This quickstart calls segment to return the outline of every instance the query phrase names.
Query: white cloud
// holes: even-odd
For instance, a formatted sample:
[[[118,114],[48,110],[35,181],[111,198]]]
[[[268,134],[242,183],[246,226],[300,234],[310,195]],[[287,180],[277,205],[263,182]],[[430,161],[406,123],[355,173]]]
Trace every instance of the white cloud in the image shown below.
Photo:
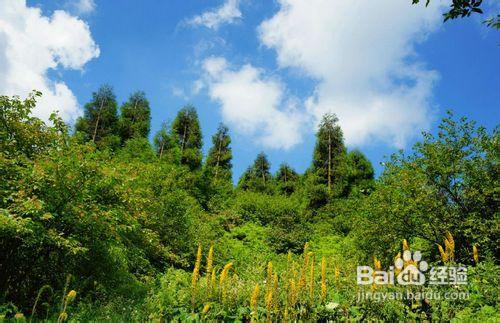
[[[225,2],[219,7],[213,10],[208,11],[194,17],[187,21],[188,24],[195,25],[199,25],[204,26],[211,29],[218,29],[222,24],[229,23],[233,23],[242,17],[242,14],[239,8],[239,0],[225,0]]]
[[[221,104],[223,119],[237,132],[254,137],[261,144],[267,147],[282,149],[288,149],[301,141],[301,126],[304,121],[304,116],[298,112],[293,101],[285,99],[285,90],[283,84],[278,80],[266,77],[263,71],[248,64],[243,66],[239,69],[231,69],[225,58],[215,57],[210,57],[203,62],[203,69],[206,73],[205,80],[211,99],[217,101]]]
[[[77,14],[82,15],[89,14],[93,12],[95,10],[96,6],[94,0],[74,0],[69,2],[70,6],[74,9]]]
[[[34,111],[35,115],[47,120],[53,110],[58,110],[64,120],[71,121],[81,114],[76,97],[64,82],[50,79],[47,74],[49,70],[59,68],[80,70],[90,60],[99,56],[99,49],[93,40],[88,26],[85,22],[62,11],[55,11],[51,17],[43,16],[40,9],[27,6],[25,1],[19,0],[0,0],[0,93],[7,95],[17,95],[24,97],[33,89],[41,91],[43,95]]]
[[[193,95],[197,95],[205,86],[204,82],[201,80],[197,80],[195,81],[194,81],[191,88],[191,92]]]
[[[181,98],[184,100],[187,100],[188,98],[188,97],[185,92],[183,88],[179,87],[180,86],[173,85],[171,88],[171,92],[173,96]]]
[[[357,145],[380,140],[397,147],[403,147],[410,138],[429,126],[431,115],[432,88],[438,73],[427,69],[417,61],[413,46],[442,24],[441,1],[431,1],[430,6],[412,6],[409,1],[379,0],[279,0],[280,10],[272,17],[261,24],[258,31],[262,43],[276,51],[279,66],[296,68],[318,81],[314,94],[305,101],[306,109],[318,121],[325,112],[333,112],[338,115],[348,144]]]

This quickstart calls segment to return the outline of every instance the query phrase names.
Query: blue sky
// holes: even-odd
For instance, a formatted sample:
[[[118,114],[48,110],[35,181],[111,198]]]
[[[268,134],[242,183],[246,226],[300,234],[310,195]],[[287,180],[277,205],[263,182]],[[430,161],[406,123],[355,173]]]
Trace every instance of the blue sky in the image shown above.
[[[135,90],[144,90],[152,106],[152,136],[164,120],[172,120],[179,108],[189,103],[198,108],[204,137],[204,151],[209,148],[211,136],[221,121],[229,125],[233,139],[234,173],[236,178],[250,165],[258,152],[263,151],[268,154],[274,170],[284,161],[302,172],[309,166],[313,150],[315,126],[324,112],[337,112],[344,128],[348,147],[361,149],[370,159],[379,173],[385,156],[402,148],[410,148],[423,129],[435,130],[438,121],[448,109],[475,120],[491,129],[498,124],[500,91],[500,32],[486,28],[478,17],[442,23],[443,2],[434,1],[429,8],[412,6],[410,1],[305,1],[294,0],[272,1],[257,0],[153,1],[29,1],[1,0],[0,7],[16,6],[15,14],[0,16],[0,50],[6,52],[5,59],[0,54],[0,69],[23,71],[35,75],[22,83],[0,78],[0,90],[8,93],[17,90],[22,94],[28,88],[47,88],[51,105],[68,105],[66,120],[74,120],[95,89],[105,82],[112,85],[121,104]],[[15,28],[15,15],[27,22],[47,27],[46,35]],[[52,47],[40,44],[33,48],[20,45],[24,36],[51,39]],[[56,10],[63,10],[67,14],[55,19]],[[55,90],[57,84],[66,86],[64,92]],[[10,23],[14,28],[2,31],[2,27]],[[15,50],[28,54],[10,56]],[[492,2],[486,4],[486,9],[495,9]],[[45,50],[49,53],[43,66]]]

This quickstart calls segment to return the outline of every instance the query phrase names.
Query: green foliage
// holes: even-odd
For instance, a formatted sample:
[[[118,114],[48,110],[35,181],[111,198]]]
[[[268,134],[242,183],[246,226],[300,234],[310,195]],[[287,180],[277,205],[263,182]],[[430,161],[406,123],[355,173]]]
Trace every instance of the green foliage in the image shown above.
[[[173,142],[169,133],[169,127],[168,123],[164,122],[161,126],[160,130],[155,134],[154,139],[154,146],[159,159],[162,160],[167,160],[172,163],[180,159],[176,150],[175,152]]]
[[[202,143],[202,136],[197,113],[194,107],[190,106],[186,106],[180,110],[172,124],[171,135],[171,140],[173,141],[174,145],[179,151],[180,159],[180,163],[189,167],[190,170],[196,170],[200,169],[202,161],[202,155],[201,151]]]
[[[265,154],[262,152],[257,155],[257,156],[252,166],[247,169],[240,179],[238,184],[238,188],[245,190],[270,194],[274,192],[273,178],[270,172],[270,164]]]
[[[457,249],[461,251],[459,260],[469,264],[471,260],[470,253],[473,244],[477,244],[487,254],[497,254],[498,250],[495,241],[495,227],[498,220],[497,195],[499,172],[498,164],[499,148],[499,136],[496,130],[490,136],[484,128],[476,127],[474,123],[464,118],[457,121],[450,116],[441,123],[437,137],[424,133],[424,141],[415,145],[414,154],[409,156],[399,155],[393,156],[392,161],[386,164],[386,170],[377,184],[375,191],[366,201],[367,227],[369,232],[362,235],[374,237],[366,241],[368,245],[390,248],[390,241],[398,241],[397,237],[419,237],[434,245],[442,243],[442,238],[446,232],[451,232],[455,238]],[[383,237],[373,232],[384,230]]]
[[[67,130],[67,126],[54,113],[50,119],[54,126],[50,127],[37,118],[30,116],[31,110],[35,107],[37,98],[41,96],[41,93],[34,91],[24,101],[17,97],[0,96],[0,153],[6,158],[23,155],[29,159],[59,144],[60,134],[66,134]]]
[[[128,162],[138,161],[146,163],[156,161],[156,156],[151,145],[147,139],[138,137],[140,138],[133,138],[126,141],[124,147],[117,152],[117,159],[123,161],[130,161]]]
[[[299,175],[292,167],[287,164],[281,164],[279,169],[275,177],[276,184],[276,188],[279,193],[289,196],[296,191],[297,187],[299,183]]]
[[[120,143],[116,96],[115,95],[111,86],[107,85],[103,85],[98,90],[92,94],[92,100],[84,106],[85,111],[84,116],[79,118],[76,122],[75,127],[75,131],[83,134],[86,141],[91,141],[97,144],[101,148],[107,148],[116,149]]]
[[[93,144],[82,144],[68,137],[58,119],[53,119],[56,126],[50,127],[37,119],[28,116],[34,105],[33,96],[24,102],[2,97],[4,122],[0,133],[16,140],[2,139],[3,150],[0,165],[2,172],[2,200],[0,214],[0,247],[10,251],[0,255],[1,276],[10,278],[1,281],[2,296],[23,307],[29,307],[41,285],[49,285],[55,290],[60,290],[67,274],[71,273],[80,292],[96,299],[107,299],[114,295],[141,295],[144,291],[144,284],[168,265],[186,266],[196,241],[210,235],[211,229],[206,229],[204,216],[193,194],[195,180],[184,167],[157,162],[148,142],[143,138],[132,139],[113,157],[106,151],[98,151]],[[34,144],[22,149],[16,145],[17,137]]]
[[[313,157],[313,171],[318,184],[326,185],[329,194],[336,196],[345,196],[347,185],[347,165],[346,150],[344,143],[342,130],[338,124],[338,119],[335,115],[327,114],[323,118],[320,124],[319,129],[316,135],[317,139]]]
[[[121,111],[119,123],[119,131],[122,143],[123,143],[132,138],[147,138],[150,130],[150,110],[149,103],[145,96],[144,92],[139,91],[132,94],[128,100],[121,107]]]
[[[290,251],[297,252],[301,251],[304,243],[308,241],[310,235],[308,231],[309,225],[306,218],[305,218],[298,200],[284,197],[279,195],[269,195],[261,193],[247,192],[237,194],[235,203],[232,207],[233,212],[239,215],[243,221],[257,223],[271,228],[267,240],[273,250],[279,253],[284,253]]]
[[[336,117],[326,116],[318,132],[313,164],[302,176],[283,163],[273,179],[267,158],[262,152],[240,180],[237,191],[232,185],[230,136],[226,127],[220,126],[212,141],[205,165],[201,165],[201,133],[195,109],[188,107],[181,110],[170,128],[166,124],[154,138],[154,149],[146,138],[147,100],[137,93],[123,107],[118,129],[113,115],[114,97],[109,88],[102,88],[88,105],[75,136],[69,137],[66,124],[54,115],[49,125],[30,115],[39,93],[35,92],[25,100],[0,95],[0,278],[0,320],[46,319],[52,321],[157,321],[338,321],[475,320],[498,319],[499,278],[496,240],[498,219],[499,137],[497,129],[490,132],[465,119],[455,120],[451,115],[442,122],[436,137],[426,133],[409,155],[401,153],[392,157],[380,178],[375,181],[371,163],[359,150],[347,153]],[[442,265],[437,246],[448,233],[454,236],[455,262],[467,265],[469,284],[455,287],[422,285],[421,290],[447,292],[454,290],[469,293],[469,299],[424,300],[412,302],[397,300],[378,301],[356,299],[361,287],[356,284],[356,267],[380,258],[383,268],[391,266],[404,238],[432,265]],[[382,291],[406,291],[403,286],[385,286]],[[77,290],[78,298],[69,303],[69,289]],[[208,250],[212,244],[215,249],[208,269]],[[134,113],[140,113],[142,121],[135,124]],[[261,293],[252,298],[257,283]],[[215,282],[211,288],[212,274],[210,268],[214,268]],[[203,256],[197,257],[198,245],[202,247]],[[95,144],[91,138],[98,123]],[[479,250],[474,261],[473,245]]]
[[[483,14],[481,7],[483,3],[483,0],[452,0],[450,6],[450,10],[444,13],[443,14],[445,22],[450,19],[469,17],[474,13]],[[489,27],[497,29],[500,29],[500,15],[496,14],[483,22]],[[420,3],[420,0],[412,0],[412,4],[416,4]],[[429,6],[430,0],[426,0],[425,6]]]
[[[368,194],[373,190],[375,182],[374,179],[374,170],[372,165],[370,161],[358,150],[354,150],[349,152],[347,156],[349,169],[348,176],[348,191],[352,194]]]
[[[218,209],[229,199],[233,189],[232,180],[232,151],[230,145],[231,141],[228,128],[222,124],[220,124],[216,133],[212,137],[212,146],[209,151],[204,166],[202,177],[202,183],[204,194],[206,207],[212,210]]]
[[[232,165],[231,161],[232,159],[232,152],[230,147],[231,139],[229,135],[229,129],[225,126],[221,124],[218,128],[217,132],[213,135],[212,140],[213,147],[209,150],[205,165],[205,171],[212,182],[217,181],[232,181],[232,171],[231,173]]]

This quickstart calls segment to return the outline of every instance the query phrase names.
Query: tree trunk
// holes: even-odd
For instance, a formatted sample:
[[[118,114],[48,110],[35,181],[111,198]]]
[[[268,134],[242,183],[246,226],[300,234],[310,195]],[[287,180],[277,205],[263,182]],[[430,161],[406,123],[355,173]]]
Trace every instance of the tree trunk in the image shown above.
[[[219,135],[218,146],[217,160],[216,162],[214,178],[215,179],[217,178],[219,165],[220,161],[221,148],[222,144],[222,140],[220,136]]]
[[[132,123],[134,123],[136,119],[136,114],[137,104],[138,100],[136,100],[134,104],[134,106],[132,118]]]
[[[182,158],[185,145],[186,136],[187,130],[187,122],[185,122],[184,127],[182,140],[181,147],[181,160]]]
[[[164,150],[165,140],[163,140],[162,143],[160,150],[159,159],[163,158],[162,157],[163,152]]]
[[[264,186],[266,185],[265,173],[263,169],[263,165],[264,167],[263,162],[264,162],[262,159],[261,165],[261,169],[262,175]]]
[[[101,104],[99,109],[98,114],[94,131],[92,140],[95,144],[95,140],[97,132],[98,126],[100,119],[101,112],[104,104],[104,100],[101,100]]]
[[[329,194],[331,191],[331,176],[332,169],[331,161],[332,163],[331,148],[331,134],[329,131],[328,136],[328,176],[328,188]]]

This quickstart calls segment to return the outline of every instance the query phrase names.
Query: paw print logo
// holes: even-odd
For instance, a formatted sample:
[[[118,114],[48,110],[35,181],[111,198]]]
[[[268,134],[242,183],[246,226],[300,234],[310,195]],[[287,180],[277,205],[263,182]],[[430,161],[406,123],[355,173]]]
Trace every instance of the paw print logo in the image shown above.
[[[422,256],[420,251],[416,251],[412,254],[411,250],[405,250],[403,254],[403,258],[396,259],[395,264],[396,268],[401,271],[397,276],[397,280],[398,284],[403,285],[424,285],[426,278],[423,272],[428,271],[428,263],[425,261],[421,261]]]

